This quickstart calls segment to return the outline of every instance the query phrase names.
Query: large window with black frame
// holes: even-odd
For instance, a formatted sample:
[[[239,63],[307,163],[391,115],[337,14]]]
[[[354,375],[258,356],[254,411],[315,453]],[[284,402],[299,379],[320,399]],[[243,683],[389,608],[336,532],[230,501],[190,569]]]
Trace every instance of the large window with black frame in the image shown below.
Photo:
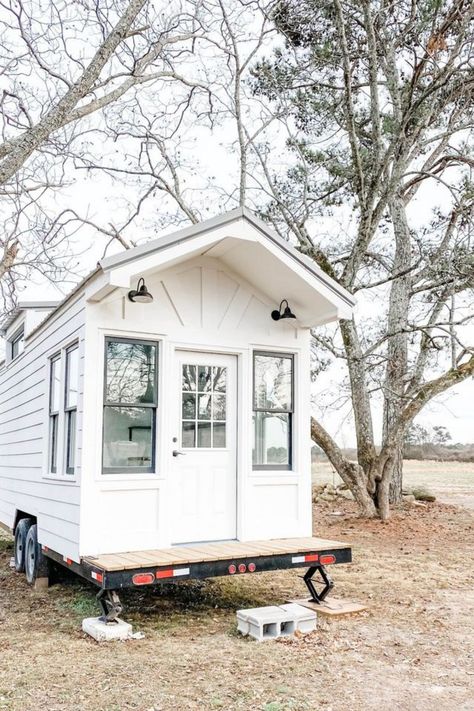
[[[258,470],[292,470],[292,437],[294,406],[294,356],[290,354],[283,354],[268,352],[254,352],[253,361],[253,469]]]
[[[77,344],[66,349],[66,363],[65,386],[64,400],[65,420],[65,442],[66,474],[74,474],[75,470],[75,460],[77,415],[78,385],[79,373],[78,367],[79,363],[79,351]]]
[[[158,352],[158,344],[154,342],[111,337],[106,339],[105,350],[105,370],[103,424],[103,473],[155,472],[155,433],[157,404]]]

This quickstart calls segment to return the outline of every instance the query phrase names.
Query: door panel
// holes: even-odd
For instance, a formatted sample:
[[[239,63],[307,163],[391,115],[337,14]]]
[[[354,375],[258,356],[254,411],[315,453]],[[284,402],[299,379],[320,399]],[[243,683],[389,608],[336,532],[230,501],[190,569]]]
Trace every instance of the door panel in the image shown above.
[[[236,535],[236,435],[237,409],[237,356],[180,351],[176,351],[175,360],[176,366],[175,373],[176,404],[174,420],[173,462],[171,487],[173,499],[172,512],[172,543],[235,539]]]

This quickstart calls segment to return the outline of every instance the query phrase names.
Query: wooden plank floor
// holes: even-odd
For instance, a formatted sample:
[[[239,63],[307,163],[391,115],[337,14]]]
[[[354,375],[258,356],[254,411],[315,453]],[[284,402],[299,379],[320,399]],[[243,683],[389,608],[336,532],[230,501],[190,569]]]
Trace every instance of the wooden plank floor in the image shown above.
[[[273,555],[296,553],[315,553],[332,549],[348,548],[350,544],[311,537],[309,538],[292,538],[245,542],[232,541],[195,544],[161,549],[118,553],[114,554],[103,554],[96,557],[87,557],[82,560],[87,563],[105,571],[127,570],[144,567],[159,567],[228,559],[251,558]]]

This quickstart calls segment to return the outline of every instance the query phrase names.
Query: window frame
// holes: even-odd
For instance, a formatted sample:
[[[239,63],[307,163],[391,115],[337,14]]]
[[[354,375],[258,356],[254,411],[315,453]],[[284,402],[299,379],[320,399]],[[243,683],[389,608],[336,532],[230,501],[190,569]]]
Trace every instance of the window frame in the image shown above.
[[[58,410],[53,410],[53,373],[54,371],[53,364],[57,363],[59,368],[59,380],[58,387],[61,388],[61,378],[62,352],[60,351],[49,357],[49,384],[48,395],[49,399],[48,406],[48,472],[52,474],[58,474],[59,448],[59,435],[61,411],[61,401],[59,397]],[[53,460],[53,452],[55,456]]]
[[[11,362],[20,356],[24,352],[25,329],[24,322],[16,331],[9,340],[9,350],[10,362]],[[23,340],[23,350],[20,352],[14,352],[16,345]]]
[[[101,445],[101,475],[127,474],[138,476],[145,474],[156,474],[156,462],[157,428],[159,397],[158,387],[159,383],[160,355],[160,342],[156,340],[108,335],[104,338],[103,388],[102,393],[102,422]],[[153,403],[145,403],[133,404],[110,401],[106,399],[107,381],[107,351],[109,342],[116,342],[134,345],[135,344],[149,345],[155,347],[155,369],[153,382],[155,397]],[[105,430],[105,411],[107,407],[116,408],[152,408],[151,435],[151,467],[104,467]]]
[[[190,362],[180,361],[181,371],[180,375],[181,381],[179,411],[179,424],[180,432],[179,439],[180,449],[191,452],[203,452],[226,451],[228,448],[228,427],[229,423],[228,414],[228,367],[205,363]],[[223,368],[226,372],[226,387],[225,391],[215,390],[212,384],[210,391],[199,391],[199,367],[211,367],[211,381],[214,368]],[[183,366],[190,366],[196,368],[196,390],[183,390],[182,383]],[[211,413],[209,419],[199,418],[199,399],[201,395],[208,395],[211,399]],[[183,407],[184,395],[193,395],[195,398],[195,414],[194,418],[183,418]],[[222,419],[215,419],[213,412],[214,397],[219,395],[223,396],[225,400],[225,417]],[[190,446],[183,444],[183,423],[194,423],[195,427],[194,432],[194,445]],[[199,424],[207,424],[211,425],[210,444],[206,446],[199,446]],[[215,431],[214,426],[224,424],[225,442],[224,446],[214,446],[214,439]]]
[[[71,468],[69,461],[71,433],[71,421],[74,421],[75,434],[74,441],[74,448],[76,447],[77,441],[77,400],[75,405],[68,405],[69,366],[69,354],[76,349],[78,357],[78,380],[77,387],[79,383],[79,343],[75,342],[64,349],[64,357],[65,361],[64,368],[64,390],[63,394],[64,398],[63,404],[65,431],[64,440],[64,470],[67,475],[74,475],[76,462],[74,453],[74,462]],[[72,413],[75,413],[74,418]]]
[[[252,350],[252,420],[253,414],[258,412],[280,414],[288,414],[288,464],[255,464],[252,457],[252,471],[292,471],[294,460],[293,452],[294,446],[294,429],[295,401],[295,353],[284,352],[280,351]],[[280,408],[270,409],[256,406],[256,356],[261,356],[275,358],[288,358],[291,362],[291,377],[290,382],[291,404],[291,409],[284,409]]]

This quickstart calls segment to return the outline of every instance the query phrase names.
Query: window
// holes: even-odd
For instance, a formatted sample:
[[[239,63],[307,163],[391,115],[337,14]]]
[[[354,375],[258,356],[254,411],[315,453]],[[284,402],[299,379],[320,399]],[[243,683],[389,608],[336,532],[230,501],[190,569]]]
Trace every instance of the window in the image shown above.
[[[51,473],[57,473],[58,455],[58,439],[59,423],[60,401],[60,382],[61,356],[59,353],[50,360],[50,387],[49,410],[49,467]]]
[[[254,359],[253,448],[253,468],[257,470],[261,469],[280,470],[290,470],[292,466],[292,420],[294,407],[293,398],[293,371],[294,359],[292,355],[283,355],[274,353],[254,352]]]
[[[157,402],[157,362],[158,348],[157,343],[114,338],[107,338],[105,349],[104,416],[103,423],[103,469],[104,473],[154,472],[154,438]]]
[[[76,430],[78,398],[79,368],[79,352],[77,343],[65,348],[50,358],[49,405],[49,434],[48,473],[61,475],[73,475],[75,470]]]
[[[226,448],[226,409],[227,367],[187,364],[183,364],[182,369],[181,414],[181,444],[182,448]]]
[[[10,341],[10,359],[13,360],[23,352],[24,348],[24,327],[22,327],[12,338]]]
[[[76,430],[79,369],[78,357],[79,353],[77,344],[66,350],[65,401],[64,399],[65,422],[65,442],[66,474],[74,474],[75,466]]]

